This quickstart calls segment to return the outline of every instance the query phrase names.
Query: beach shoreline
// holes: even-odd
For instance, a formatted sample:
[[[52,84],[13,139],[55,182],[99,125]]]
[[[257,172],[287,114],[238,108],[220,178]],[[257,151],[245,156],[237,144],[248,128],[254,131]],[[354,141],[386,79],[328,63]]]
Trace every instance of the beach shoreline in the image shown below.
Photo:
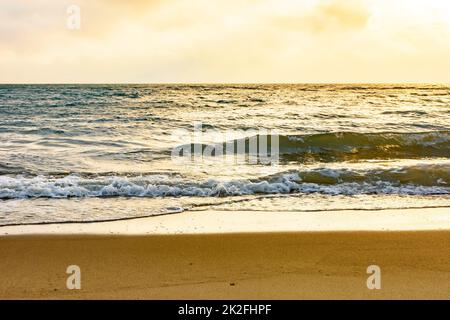
[[[25,235],[154,235],[181,234],[202,234],[284,232],[359,231],[405,231],[450,230],[450,207],[432,208],[364,210],[296,211],[221,211],[217,210],[187,211],[179,213],[159,215],[148,217],[98,222],[36,224],[0,227],[0,236]]]
[[[285,224],[283,230],[270,218],[277,213],[245,212],[238,216],[225,212],[188,212],[178,215],[103,223],[84,224],[84,230],[79,224],[30,226],[1,228],[0,247],[0,299],[317,299],[450,299],[450,234],[448,209],[434,209],[410,209],[401,212],[377,211],[373,219],[368,219],[369,212],[346,212],[342,218],[347,221],[347,229],[338,223],[342,212],[335,216],[331,213],[319,213],[317,220],[305,220],[306,214],[298,218],[297,213],[278,213],[278,221]],[[69,265],[78,265],[81,271],[81,290],[69,290],[66,286],[67,275],[66,270]],[[368,276],[367,269],[371,264],[381,268],[381,290],[369,290],[366,284]],[[358,223],[357,214],[368,223],[358,229],[351,226]],[[410,227],[421,220],[428,223],[425,229]],[[211,228],[205,232],[210,225],[222,226],[221,232]],[[162,221],[167,224],[166,230],[156,228]],[[380,223],[389,214],[395,214],[390,220]],[[185,229],[180,227],[188,221],[192,221]],[[326,224],[332,215],[332,224]],[[330,231],[333,222],[336,230]],[[350,213],[355,219],[348,220]],[[4,236],[6,228],[10,234]]]

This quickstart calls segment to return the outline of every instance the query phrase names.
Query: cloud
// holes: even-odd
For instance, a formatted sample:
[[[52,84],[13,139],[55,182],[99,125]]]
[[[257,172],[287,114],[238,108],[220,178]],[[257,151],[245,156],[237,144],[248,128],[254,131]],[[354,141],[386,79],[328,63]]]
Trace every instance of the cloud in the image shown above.
[[[131,1],[113,0],[35,0],[31,1],[25,0],[2,0],[0,15],[0,48],[11,50],[18,52],[44,49],[53,43],[60,41],[64,41],[73,36],[80,38],[98,38],[101,42],[101,38],[113,33],[122,24],[128,23],[138,18],[149,10],[154,9],[163,4],[168,4],[173,1],[165,0],[135,0]],[[75,33],[68,33],[66,25],[68,16],[67,8],[72,5],[78,5],[81,10],[81,30]]]
[[[358,0],[331,0],[322,2],[318,5],[317,12],[317,16],[319,16],[323,23],[327,24],[330,20],[340,26],[346,28],[361,28],[365,27],[370,17],[370,13],[365,5],[364,1]]]
[[[339,32],[363,29],[368,23],[371,14],[364,0],[320,0],[314,2],[313,6],[300,6],[289,11],[284,12],[279,15],[272,15],[272,18],[277,26],[284,28],[301,32],[324,33],[329,32],[334,34]]]
[[[2,0],[0,19],[0,82],[242,82],[287,82],[382,81],[386,79],[401,80],[403,74],[414,80],[445,79],[446,55],[450,54],[450,16],[446,15],[438,19],[437,14],[448,12],[448,1],[430,0],[430,7],[414,5],[416,0],[365,0],[156,0],[149,1],[93,0]],[[81,6],[81,31],[71,31],[66,28],[67,6],[73,2]],[[418,65],[430,66],[430,70],[411,68]]]

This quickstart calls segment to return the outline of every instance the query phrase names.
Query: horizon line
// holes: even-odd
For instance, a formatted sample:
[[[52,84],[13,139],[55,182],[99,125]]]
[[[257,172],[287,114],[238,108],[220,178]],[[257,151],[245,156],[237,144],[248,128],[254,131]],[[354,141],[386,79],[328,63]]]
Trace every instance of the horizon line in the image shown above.
[[[450,85],[450,82],[40,82],[23,82],[22,83],[8,82],[0,83],[0,85]]]

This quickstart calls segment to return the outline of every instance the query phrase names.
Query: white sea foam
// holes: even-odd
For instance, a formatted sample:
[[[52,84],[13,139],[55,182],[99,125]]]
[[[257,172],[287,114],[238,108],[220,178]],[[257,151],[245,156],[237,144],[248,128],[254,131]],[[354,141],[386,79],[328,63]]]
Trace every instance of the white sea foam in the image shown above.
[[[414,167],[368,170],[355,170],[322,168],[300,171],[290,171],[252,180],[238,179],[223,180],[211,179],[199,181],[178,176],[162,175],[152,175],[128,177],[124,176],[110,176],[84,177],[77,175],[70,175],[60,178],[41,176],[32,177],[16,176],[0,176],[0,199],[29,198],[106,197],[124,196],[129,197],[152,197],[185,196],[210,197],[261,194],[318,193],[335,195],[340,194],[350,195],[363,194],[415,194],[419,195],[436,194],[450,194],[449,179],[450,181],[448,166],[412,166]]]

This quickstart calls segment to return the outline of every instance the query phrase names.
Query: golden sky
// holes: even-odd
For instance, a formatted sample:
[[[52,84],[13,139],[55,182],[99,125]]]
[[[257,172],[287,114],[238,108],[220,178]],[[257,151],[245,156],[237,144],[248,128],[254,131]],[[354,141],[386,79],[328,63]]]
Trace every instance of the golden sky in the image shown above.
[[[270,82],[427,82],[450,83],[450,1],[445,0],[71,0],[0,0],[0,83],[111,83],[166,82]],[[68,8],[72,3],[80,7],[81,28],[77,31],[67,28]]]

